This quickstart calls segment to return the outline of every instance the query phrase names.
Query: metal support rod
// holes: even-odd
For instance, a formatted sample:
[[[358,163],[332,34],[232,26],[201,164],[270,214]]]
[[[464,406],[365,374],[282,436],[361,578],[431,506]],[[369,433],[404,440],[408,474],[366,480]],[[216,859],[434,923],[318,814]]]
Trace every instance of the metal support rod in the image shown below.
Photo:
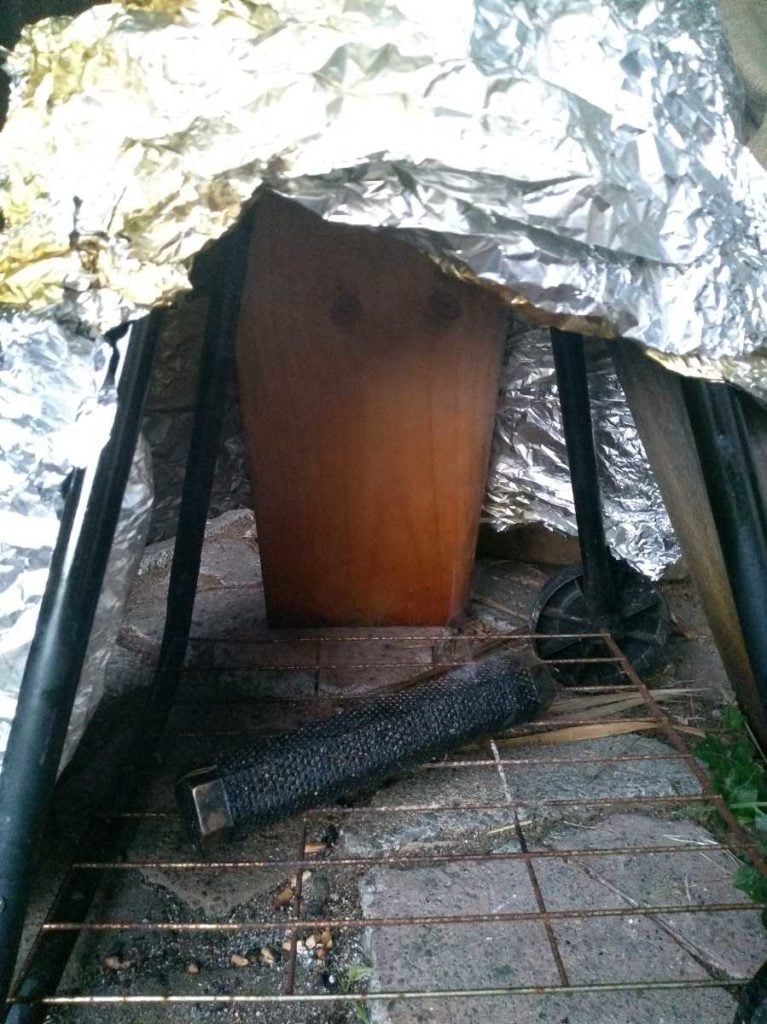
[[[762,707],[767,711],[767,515],[753,460],[750,439],[739,392],[728,385],[685,378],[682,386],[731,588]]]
[[[188,639],[215,463],[221,434],[226,387],[233,368],[233,346],[247,257],[251,224],[245,223],[231,236],[223,240],[212,256],[211,304],[205,331],[205,341],[201,362],[194,422],[187,462],[168,599],[168,609],[162,648],[146,713],[145,728],[137,730],[137,747],[133,752],[132,763],[147,764],[147,757],[162,726],[174,693]],[[39,1024],[47,1010],[38,1000],[56,988],[78,937],[77,932],[39,935],[25,965],[14,996],[25,1001],[10,1005],[6,1016],[0,1016],[8,1024]],[[67,876],[48,916],[48,920],[85,920],[103,873],[74,871]],[[116,829],[111,821],[97,826],[86,845],[86,858],[115,857],[120,843],[126,841],[125,826]],[[121,800],[129,802],[135,786],[129,785]]]
[[[12,994],[14,999],[25,1000],[8,1005],[5,1014],[0,1006],[0,1020],[5,1024],[40,1024],[46,1016],[47,1009],[39,1000],[55,991],[79,937],[77,932],[60,932],[48,933],[39,930],[27,959],[20,971],[17,984]],[[94,898],[104,876],[104,871],[89,872],[74,869],[68,872],[45,921],[84,921],[87,917]],[[112,852],[115,839],[127,840],[125,824],[115,830],[114,822],[104,819],[96,824],[96,835],[89,840],[88,849]],[[131,821],[131,826],[134,831],[138,822]]]
[[[221,241],[214,268],[210,303],[204,335],[191,439],[187,459],[169,585],[165,626],[154,682],[147,706],[147,740],[151,745],[162,730],[175,695],[190,633],[208,511],[222,429],[227,388],[234,369],[234,348],[241,296],[248,268],[248,254],[253,218],[248,216],[231,235]]]
[[[135,449],[157,339],[159,316],[154,314],[133,327],[119,381],[117,410],[111,436],[95,469],[74,471],[34,636],[24,673],[0,779],[0,1006],[4,1002],[10,986],[27,906],[32,870],[53,789],[119,513]]]
[[[583,571],[583,594],[590,618],[595,625],[606,626],[615,603],[609,552],[605,537],[597,463],[589,400],[588,384],[582,335],[551,328],[551,337],[576,516]]]

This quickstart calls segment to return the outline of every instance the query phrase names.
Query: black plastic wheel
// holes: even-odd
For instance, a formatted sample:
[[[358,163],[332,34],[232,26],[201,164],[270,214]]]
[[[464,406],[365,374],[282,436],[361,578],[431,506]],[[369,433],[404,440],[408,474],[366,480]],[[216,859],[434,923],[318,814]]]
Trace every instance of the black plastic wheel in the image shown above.
[[[671,617],[665,598],[658,588],[624,563],[615,562],[612,566],[617,607],[611,611],[610,632],[640,678],[649,677],[662,663],[671,632]],[[564,569],[543,586],[532,612],[531,625],[533,632],[552,636],[535,641],[536,652],[542,660],[563,659],[585,659],[611,656],[602,640],[562,635],[601,632],[588,616],[582,589],[583,572],[581,565],[572,565]],[[564,685],[580,685],[587,679],[597,685],[611,685],[629,681],[617,663],[602,662],[589,664],[557,665],[555,670]]]

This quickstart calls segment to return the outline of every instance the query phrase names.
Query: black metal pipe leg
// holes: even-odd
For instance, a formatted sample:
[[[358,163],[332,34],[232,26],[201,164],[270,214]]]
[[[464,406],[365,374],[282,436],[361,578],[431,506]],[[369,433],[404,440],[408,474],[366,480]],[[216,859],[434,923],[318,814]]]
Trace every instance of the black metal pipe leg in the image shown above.
[[[232,234],[220,242],[214,269],[209,310],[205,328],[192,432],[184,479],[169,586],[165,626],[155,678],[147,707],[146,741],[151,747],[162,730],[176,691],[190,633],[205,531],[222,428],[228,384],[233,374],[235,340],[241,297],[248,268],[248,255],[253,216],[245,219]]]
[[[742,396],[728,385],[685,378],[683,389],[713,515],[746,648],[763,708],[767,711],[767,515],[753,460],[749,434],[742,407]]]
[[[206,330],[192,440],[188,457],[168,602],[165,634],[145,727],[137,723],[132,764],[145,763],[172,697],[179,669],[183,662],[190,624],[217,449],[219,445],[226,388],[233,366],[233,346],[250,229],[243,224],[236,234],[222,241],[214,258],[213,296]],[[77,932],[40,933],[24,968],[14,995],[17,1000],[0,1019],[17,1024],[35,1024],[45,1015],[45,1006],[38,1001],[55,990],[77,938]],[[84,921],[103,872],[73,870],[66,878],[47,918],[51,921]],[[85,861],[110,860],[117,858],[120,843],[126,841],[126,824],[116,830],[112,821],[98,823],[82,854]],[[120,797],[130,803],[134,788],[129,784]]]
[[[115,529],[138,436],[143,406],[155,350],[159,318],[155,314],[133,327],[118,387],[119,399],[112,435],[94,471],[75,471],[24,675],[0,778],[0,1006],[4,1003],[10,986],[27,906],[32,872],[40,838],[53,789]]]
[[[583,594],[594,629],[606,627],[615,604],[615,599],[609,552],[605,537],[597,463],[590,407],[583,339],[580,334],[551,329],[551,337],[576,516],[583,569]]]

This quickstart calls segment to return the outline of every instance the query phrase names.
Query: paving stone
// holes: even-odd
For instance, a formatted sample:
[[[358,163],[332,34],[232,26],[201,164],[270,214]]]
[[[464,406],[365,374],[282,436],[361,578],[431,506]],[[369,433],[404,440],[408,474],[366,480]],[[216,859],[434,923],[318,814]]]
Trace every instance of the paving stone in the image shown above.
[[[271,698],[312,699],[315,691],[315,673],[311,671],[274,670],[246,668],[221,668],[212,667],[186,670],[181,684],[179,696],[181,700],[191,699],[214,702],[218,696],[225,695],[228,700],[265,700]]]
[[[592,918],[554,923],[552,926],[570,982],[574,985],[650,981],[656,980],[671,981],[710,978],[708,972],[684,949],[654,922],[641,916],[622,918]]]
[[[549,985],[557,983],[557,974],[544,928],[537,922],[514,924],[492,923],[472,926],[400,926],[380,931],[372,941],[370,956],[375,975],[370,988],[374,991],[415,991],[489,988],[516,985]]]
[[[343,823],[341,831],[342,843],[341,849],[345,855],[359,857],[381,856],[396,851],[403,856],[433,852],[446,852],[464,847],[485,849],[491,846],[498,835],[513,836],[513,822],[509,813],[504,810],[484,811],[469,810],[465,811],[425,811],[380,815],[356,815]],[[509,838],[506,845],[513,845],[516,840]]]
[[[745,904],[750,901],[733,884],[738,862],[728,851],[709,849],[714,839],[704,828],[689,821],[669,820],[649,815],[614,815],[588,828],[564,827],[547,837],[547,845],[555,849],[578,849],[664,845],[678,841],[699,844],[699,849],[688,852],[569,858],[565,861],[537,859],[534,867],[548,908],[553,910],[580,907],[628,907],[633,902],[649,906],[678,905]],[[657,931],[672,932],[677,942],[715,974],[735,978],[749,978],[767,958],[767,934],[761,926],[759,911],[708,912],[660,914],[651,926]]]
[[[469,804],[468,810],[462,810],[362,812],[347,817],[343,820],[339,850],[351,856],[373,856],[388,852],[413,852],[414,848],[443,847],[451,842],[464,842],[471,838],[487,846],[492,845],[491,831],[513,825],[512,813],[501,806],[496,810],[474,810],[472,804],[503,804],[503,795],[495,766],[420,771],[411,777],[394,783],[377,791],[370,802],[371,807],[382,807],[435,804],[447,808]]]
[[[401,917],[435,915],[487,914],[536,911],[534,893],[525,864],[517,859],[474,862],[456,862],[435,865],[375,868],[367,874],[361,883],[362,906],[365,917]]]
[[[513,797],[520,801],[542,799],[597,799],[611,797],[698,794],[701,790],[701,784],[683,760],[653,760],[615,761],[610,758],[626,755],[642,756],[667,755],[675,752],[665,743],[638,735],[627,735],[570,743],[553,748],[532,747],[524,751],[529,764],[504,767],[508,788]],[[572,758],[570,763],[544,764],[553,756]],[[604,758],[604,761],[592,760],[579,762],[579,758]]]
[[[473,988],[534,984],[556,984],[557,972],[543,925],[536,922],[507,923],[490,922],[438,925],[403,925],[367,929],[365,939],[376,974],[371,989],[379,991]],[[534,894],[525,865],[518,861],[493,861],[481,863],[453,863],[446,865],[374,869],[360,884],[363,912],[366,918],[482,914],[536,910]]]
[[[716,988],[661,991],[598,992],[593,994],[504,996],[494,998],[484,997],[407,1000],[380,1005],[371,1003],[371,1024],[730,1024],[735,1011],[735,1002],[728,990]]]

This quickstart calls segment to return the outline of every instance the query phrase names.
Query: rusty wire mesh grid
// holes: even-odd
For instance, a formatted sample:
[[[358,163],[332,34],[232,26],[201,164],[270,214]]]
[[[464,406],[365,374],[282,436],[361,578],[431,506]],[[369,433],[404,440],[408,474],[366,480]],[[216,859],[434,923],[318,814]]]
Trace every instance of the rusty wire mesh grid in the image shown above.
[[[700,849],[700,843],[669,835],[651,836],[647,842],[551,849],[537,841],[529,822],[537,815],[575,816],[580,812],[716,811],[726,830],[726,841],[706,844],[706,855],[734,851],[764,870],[760,856],[689,750],[682,732],[632,669],[611,636],[602,636],[605,659],[619,665],[627,681],[619,686],[580,686],[567,689],[568,696],[615,695],[602,718],[554,713],[421,767],[415,774],[425,788],[416,800],[379,799],[311,810],[242,844],[201,855],[181,834],[172,799],[172,783],[185,761],[199,765],[205,753],[263,731],[292,727],[308,715],[328,714],[347,703],[371,698],[379,676],[400,687],[495,644],[529,645],[535,636],[521,633],[474,637],[355,635],[294,635],[283,640],[221,641],[225,671],[245,671],[246,677],[211,718],[199,719],[199,682],[221,671],[220,665],[187,673],[166,734],[170,752],[147,788],[147,804],[114,811],[97,823],[95,832],[113,841],[116,828],[128,829],[119,856],[99,857],[99,838],[87,843],[69,871],[83,879],[95,871],[106,894],[84,921],[48,917],[34,945],[38,951],[62,933],[78,933],[73,959],[99,961],[117,939],[143,943],[119,962],[125,983],[104,985],[94,963],[90,990],[65,975],[58,989],[36,999],[52,1009],[89,1008],[101,1014],[127,1007],[241,1006],[322,1008],[426,1003],[431,1008],[457,1000],[474,1002],[617,993],[738,988],[745,979],[694,971],[681,978],[660,957],[650,977],[625,977],[606,962],[589,978],[571,970],[562,948],[563,927],[645,920],[677,935],[670,922],[703,914],[752,914],[765,908],[740,898],[649,903],[615,890],[614,899],[595,904],[587,888],[552,907],[547,899],[546,864],[580,865],[587,879],[603,859],[628,857],[636,873]],[[454,984],[400,988],[376,984],[320,986],[315,968],[323,967],[326,982],[332,960],[306,970],[306,940],[318,934],[343,940],[393,930],[441,929],[454,938],[470,925],[482,925],[504,943],[515,929],[544,938],[535,970],[512,981],[492,984],[481,969],[475,983],[459,970]],[[377,912],[374,898],[364,914],[358,907],[317,915],[303,892],[306,877],[320,865],[338,879],[359,880],[366,871],[415,871],[441,865],[497,885],[499,869],[530,895],[517,906],[480,904],[472,911],[428,913],[416,897],[391,913]],[[282,904],[256,901],[221,919],[190,916],[169,905],[140,907],[135,917],[120,916],[119,880],[135,874],[154,882],[185,876],[187,885],[219,885],[227,874],[264,872],[289,878],[290,897]],[[591,793],[527,795],[517,785],[526,772],[574,770],[585,765],[612,765],[619,774],[644,761],[683,765],[694,784],[682,791],[648,795],[625,788],[595,798]],[[371,832],[397,818],[419,820],[486,815],[487,833],[510,839],[502,850],[460,842],[402,850],[384,844],[376,851],[335,849],[330,832],[358,819]],[[624,718],[629,704],[632,722],[666,743],[665,751],[652,753],[569,753],[567,744],[547,749],[541,737],[567,726],[592,728]],[[142,980],[141,961],[151,944],[173,936],[173,956],[190,964],[203,948],[203,960],[218,943],[222,951],[211,984],[200,984],[195,974],[154,990]],[[470,801],[445,799],[445,788],[437,786],[438,799],[429,799],[429,778],[468,772],[479,779]],[[222,958],[230,958],[230,940],[265,944],[242,959],[259,966],[257,972],[225,971]],[[284,673],[298,673],[284,693],[274,684],[261,694],[249,666],[275,681]],[[345,673],[368,673],[364,693],[344,688]]]

